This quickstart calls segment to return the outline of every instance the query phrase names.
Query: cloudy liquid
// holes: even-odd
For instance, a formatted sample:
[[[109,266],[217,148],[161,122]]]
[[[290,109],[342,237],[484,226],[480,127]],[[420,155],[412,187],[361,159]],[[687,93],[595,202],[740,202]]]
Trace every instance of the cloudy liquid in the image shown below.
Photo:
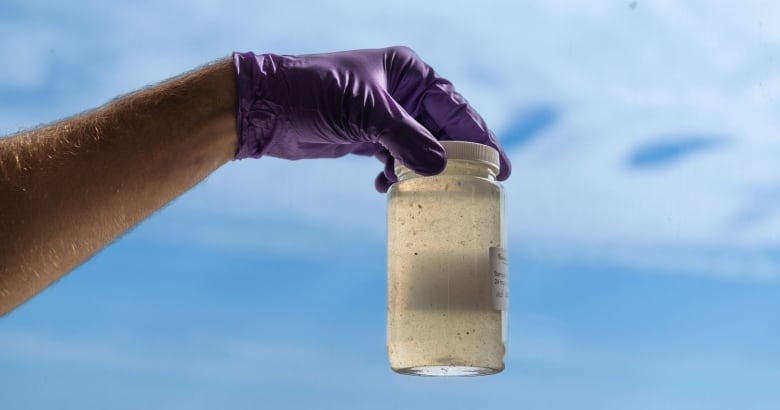
[[[500,186],[486,179],[469,176],[449,175],[446,170],[441,176],[412,178],[393,185],[388,204],[388,351],[392,369],[400,373],[423,375],[477,375],[497,373],[504,368],[506,312],[495,309],[492,290],[492,277],[489,248],[504,246],[501,223],[503,198]]]

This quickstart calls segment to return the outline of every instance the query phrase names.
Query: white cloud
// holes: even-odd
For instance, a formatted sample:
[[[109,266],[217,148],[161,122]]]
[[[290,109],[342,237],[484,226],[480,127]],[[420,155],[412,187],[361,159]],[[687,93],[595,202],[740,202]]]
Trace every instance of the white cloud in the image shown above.
[[[351,368],[358,369],[368,367],[359,357],[328,346],[299,344],[289,341],[282,343],[237,339],[216,341],[210,346],[163,348],[165,347],[142,348],[112,341],[96,341],[92,336],[88,340],[20,331],[0,331],[0,358],[12,361],[20,361],[34,365],[100,369],[120,374],[170,375],[216,382],[265,383],[293,382],[297,384],[328,385],[334,383],[307,370],[315,369],[323,370],[339,365],[342,369]]]

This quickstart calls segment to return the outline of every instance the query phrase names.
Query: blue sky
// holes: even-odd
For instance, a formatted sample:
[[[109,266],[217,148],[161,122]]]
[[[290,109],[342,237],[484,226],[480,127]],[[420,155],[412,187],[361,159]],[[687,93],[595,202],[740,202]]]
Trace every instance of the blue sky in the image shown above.
[[[0,408],[333,408],[494,408],[774,409],[780,406],[780,346],[780,171],[778,167],[780,10],[768,3],[644,1],[632,2],[447,2],[395,1],[392,7],[355,1],[224,2],[210,1],[59,2],[11,0],[0,5],[0,121],[2,135],[91,109],[117,96],[225,56],[235,50],[294,54],[403,44],[411,46],[467,97],[502,139],[514,163],[514,176],[506,183],[511,263],[510,349],[504,374],[476,379],[436,380],[398,376],[388,369],[385,348],[385,198],[372,190],[378,162],[365,158],[289,162],[271,159],[230,163],[39,296],[0,321]]]

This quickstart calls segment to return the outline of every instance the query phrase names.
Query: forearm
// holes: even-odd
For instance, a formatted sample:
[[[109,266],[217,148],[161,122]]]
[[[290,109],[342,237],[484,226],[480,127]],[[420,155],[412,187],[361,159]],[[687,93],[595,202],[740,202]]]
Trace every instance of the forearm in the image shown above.
[[[0,315],[8,312],[74,268],[128,229],[203,179],[220,166],[233,158],[236,151],[235,110],[235,80],[230,60],[225,60],[184,76],[119,99],[92,112],[0,141]]]

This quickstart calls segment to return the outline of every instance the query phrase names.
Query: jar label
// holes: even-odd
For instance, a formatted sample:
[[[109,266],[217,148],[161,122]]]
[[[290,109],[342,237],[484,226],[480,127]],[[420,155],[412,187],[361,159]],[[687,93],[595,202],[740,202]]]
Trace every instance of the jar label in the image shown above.
[[[505,248],[499,247],[489,247],[492,287],[493,305],[496,310],[504,311],[508,311],[509,294],[508,273],[509,275],[508,266],[507,253]]]

